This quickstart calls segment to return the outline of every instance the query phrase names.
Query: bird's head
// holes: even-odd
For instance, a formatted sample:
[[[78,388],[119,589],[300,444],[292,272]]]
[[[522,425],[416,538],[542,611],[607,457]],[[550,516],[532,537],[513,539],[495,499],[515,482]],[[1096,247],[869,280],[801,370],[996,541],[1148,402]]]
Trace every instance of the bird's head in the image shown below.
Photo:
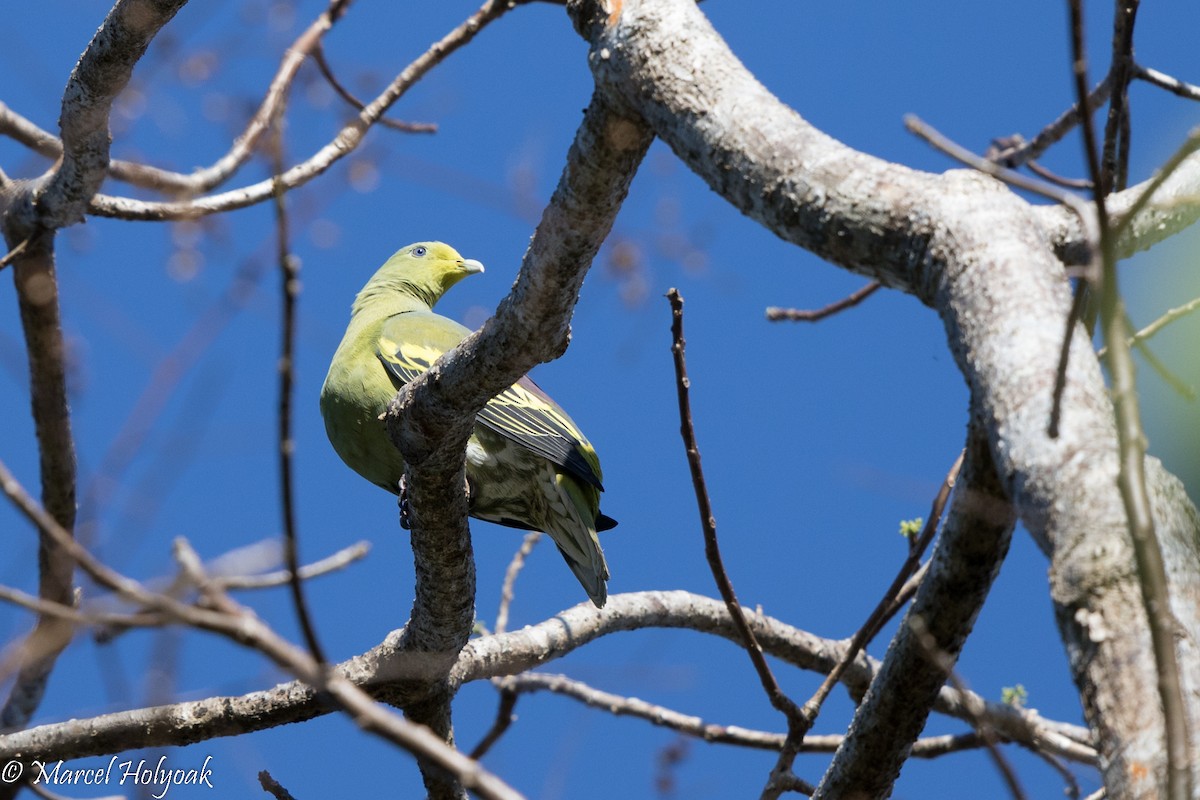
[[[394,292],[401,292],[419,299],[432,308],[446,291],[467,275],[484,272],[484,266],[477,260],[465,259],[453,248],[441,242],[419,242],[401,248],[376,272],[356,300],[356,307],[375,297]]]

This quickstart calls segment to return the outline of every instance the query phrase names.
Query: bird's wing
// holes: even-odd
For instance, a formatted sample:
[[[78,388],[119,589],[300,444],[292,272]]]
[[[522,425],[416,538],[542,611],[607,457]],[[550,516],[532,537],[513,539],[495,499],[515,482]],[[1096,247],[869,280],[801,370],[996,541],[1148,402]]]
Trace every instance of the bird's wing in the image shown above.
[[[603,491],[602,480],[598,459],[591,445],[568,415],[526,375],[516,383],[493,398],[478,415],[477,422],[562,467],[579,479]]]
[[[584,482],[602,491],[602,478],[598,459],[591,445],[568,415],[528,377],[522,377],[518,382],[493,398],[477,416],[477,423],[545,458]],[[399,387],[430,368],[434,361],[468,334],[469,330],[447,318],[428,312],[409,312],[391,317],[383,325],[378,342],[377,355]]]
[[[406,384],[431,367],[438,357],[453,347],[469,333],[468,329],[445,317],[429,312],[414,311],[394,315],[383,322],[376,346],[376,354],[397,385]]]

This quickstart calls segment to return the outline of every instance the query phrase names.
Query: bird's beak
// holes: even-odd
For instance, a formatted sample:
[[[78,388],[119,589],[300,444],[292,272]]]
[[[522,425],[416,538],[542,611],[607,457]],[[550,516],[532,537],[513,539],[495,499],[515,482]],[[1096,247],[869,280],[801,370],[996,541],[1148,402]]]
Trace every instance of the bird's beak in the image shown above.
[[[464,259],[461,263],[464,271],[468,274],[484,273],[485,269],[483,264],[477,260],[471,259]]]

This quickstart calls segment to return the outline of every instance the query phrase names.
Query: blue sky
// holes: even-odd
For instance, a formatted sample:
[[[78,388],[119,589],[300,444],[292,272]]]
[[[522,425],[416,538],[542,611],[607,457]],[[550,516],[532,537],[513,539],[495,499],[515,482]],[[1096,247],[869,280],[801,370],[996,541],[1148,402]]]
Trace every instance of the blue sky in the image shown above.
[[[866,282],[785,244],[730,208],[656,142],[583,290],[567,355],[534,375],[586,431],[604,461],[604,510],[622,523],[604,539],[614,592],[680,588],[714,596],[678,430],[664,291],[675,285],[684,295],[694,415],[727,566],[743,602],[826,637],[849,637],[867,615],[905,555],[898,521],[923,515],[963,441],[967,396],[935,314],[910,297],[885,291],[815,327],[765,322],[766,305],[820,307]],[[366,538],[373,546],[366,561],[309,585],[318,631],[332,657],[344,659],[374,644],[408,617],[412,559],[391,498],[344,467],[326,442],[315,399],[356,290],[395,249],[414,240],[443,239],[489,268],[452,290],[438,311],[477,327],[509,288],[592,89],[585,48],[560,7],[537,3],[515,10],[437,68],[392,109],[392,117],[438,123],[432,137],[373,130],[358,152],[291,196],[294,251],[302,261],[296,400],[298,521],[306,561]],[[59,236],[59,259],[82,487],[88,487],[162,359],[203,341],[146,424],[146,439],[95,512],[94,547],[116,567],[143,579],[171,572],[170,540],[184,535],[208,558],[276,536],[281,526],[274,450],[279,303],[271,209],[263,205],[189,226],[92,220]],[[998,135],[1033,134],[1070,104],[1065,4],[1015,2],[999,17],[971,4],[709,0],[703,8],[748,68],[807,119],[853,147],[918,168],[941,172],[949,162],[903,131],[902,115],[913,113],[976,152]],[[283,50],[323,5],[228,1],[189,4],[154,43],[114,121],[114,155],[186,171],[220,157],[261,94]],[[262,658],[206,635],[154,632],[133,633],[104,648],[82,636],[61,660],[37,721],[53,721],[161,701],[254,691],[285,679]],[[519,721],[484,762],[531,798],[655,797],[656,755],[676,734],[540,694],[519,701]],[[683,631],[643,631],[598,641],[547,669],[724,724],[781,731],[743,652],[723,641]],[[211,754],[221,797],[262,797],[253,776],[266,768],[300,797],[419,792],[413,761],[332,718],[170,752],[171,763],[192,767]],[[963,680],[989,698],[1020,682],[1043,715],[1074,722],[1082,718],[1048,602],[1045,560],[1021,532],[959,665]],[[54,131],[63,84],[106,5],[49,0],[7,8],[13,39],[0,52],[0,101]],[[457,0],[434,4],[356,4],[325,42],[331,64],[365,98],[475,8]],[[0,279],[0,457],[32,488],[36,465],[15,299],[7,276]],[[1192,233],[1131,261],[1123,273],[1135,322],[1142,325],[1199,293]],[[675,775],[678,797],[754,796],[774,756],[693,741]],[[1195,411],[1143,368],[1144,409],[1152,451],[1200,493]],[[1200,58],[1191,42],[1200,8],[1178,0],[1141,11],[1136,50],[1144,65],[1200,81]],[[1195,107],[1145,85],[1135,85],[1132,177],[1145,178],[1200,119]],[[975,797],[1004,797],[1003,785],[982,753],[907,764],[894,796],[953,796],[969,780]],[[559,556],[543,543],[519,580],[512,624],[533,623],[586,599]],[[307,67],[289,104],[288,159],[302,160],[327,141],[346,111]],[[474,520],[479,619],[492,622],[504,569],[521,535]],[[34,589],[35,534],[6,508],[0,508],[6,552],[0,583]],[[458,741],[469,748],[492,722],[496,695],[488,685],[467,686],[456,704]],[[1200,386],[1194,346],[1200,327],[1191,319],[1162,334],[1157,352],[1185,379]],[[1060,791],[1062,781],[1038,759],[1009,747],[1025,787],[1036,797]],[[243,597],[287,636],[297,635],[284,591]],[[0,139],[0,166],[12,177],[33,177],[48,165]],[[822,714],[816,732],[843,733],[852,707],[839,691]],[[1065,175],[1081,173],[1081,145],[1071,137],[1044,161]],[[1109,4],[1090,3],[1090,51],[1103,62]],[[802,700],[818,685],[816,677],[779,667],[783,687]],[[0,608],[0,637],[7,641],[28,629],[28,614]],[[148,663],[176,664],[163,696],[146,679]],[[232,309],[220,304],[238,274],[257,282]],[[817,781],[827,756],[798,760],[797,774]],[[267,167],[256,160],[231,185],[261,180]],[[927,733],[965,731],[963,724],[933,717]],[[1097,787],[1094,773],[1078,770],[1085,793]],[[175,788],[169,797],[202,797],[204,791]],[[633,278],[617,267],[633,251]]]

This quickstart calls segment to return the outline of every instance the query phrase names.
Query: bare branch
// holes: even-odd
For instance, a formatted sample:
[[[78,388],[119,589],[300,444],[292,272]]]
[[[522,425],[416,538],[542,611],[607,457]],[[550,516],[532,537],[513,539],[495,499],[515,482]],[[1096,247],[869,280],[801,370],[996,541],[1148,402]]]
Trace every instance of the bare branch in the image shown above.
[[[1052,146],[1064,137],[1079,124],[1081,106],[1077,101],[1073,106],[1048,125],[1031,140],[1027,142],[1020,136],[1014,136],[996,142],[993,150],[989,151],[988,159],[1012,168],[1030,164]],[[1089,114],[1109,99],[1113,84],[1113,77],[1111,73],[1094,88],[1087,98],[1087,107]]]
[[[515,554],[506,570],[501,592],[501,597],[494,626],[494,633],[504,633],[507,629],[510,605],[514,596],[514,587],[516,579],[523,567],[526,559],[542,536],[541,532],[533,531],[526,534],[521,545]]]
[[[322,45],[318,42],[312,51],[312,56],[322,75],[338,95],[358,111],[365,110],[365,104],[350,92],[335,76],[328,62]],[[391,119],[384,117],[379,120],[379,124],[394,130],[410,133],[435,133],[439,129],[436,123],[414,123]]]
[[[1200,100],[1200,87],[1180,80],[1154,69],[1148,68],[1134,64],[1134,77],[1143,80],[1167,90],[1181,97],[1191,100]]]
[[[365,557],[370,549],[370,542],[360,541],[313,563],[299,568],[298,572],[301,580],[307,580],[339,570]],[[288,569],[264,574],[256,575],[225,576],[217,575],[212,578],[217,584],[228,590],[246,590],[271,588],[285,585],[292,580],[291,573]]]
[[[1137,332],[1127,340],[1129,347],[1146,342],[1160,331],[1167,325],[1184,317],[1200,308],[1200,296],[1181,306],[1170,309],[1156,320]],[[1097,356],[1103,358],[1107,352],[1107,345],[1097,350]]]
[[[334,139],[305,161],[286,170],[278,177],[286,190],[291,190],[317,177],[360,145],[366,133],[409,88],[446,57],[471,41],[482,28],[502,15],[513,6],[504,0],[488,0],[478,11],[433,45],[400,73],[387,88],[341,129]],[[274,178],[214,195],[173,202],[152,202],[96,194],[89,211],[93,214],[130,220],[156,221],[172,219],[191,219],[257,204],[268,200],[274,195]],[[272,87],[282,91],[285,75],[282,67]],[[225,159],[243,158],[237,145]],[[271,107],[265,100],[259,111],[260,116]],[[249,128],[243,139],[252,133]],[[218,162],[213,171],[225,162]]]
[[[778,321],[782,320],[793,321],[816,322],[846,309],[856,306],[880,288],[882,284],[877,281],[872,281],[843,299],[814,310],[804,310],[791,308],[771,307],[766,308],[766,318],[770,321]]]
[[[108,118],[112,103],[127,83],[136,65],[161,27],[170,21],[187,0],[119,0],[101,25],[73,71],[64,92],[61,116],[63,151],[62,161],[48,182],[37,192],[35,203],[40,223],[49,228],[62,228],[82,220],[88,204],[103,182],[108,170],[110,141]]]
[[[494,679],[499,689],[499,699],[496,718],[492,726],[480,741],[470,752],[470,758],[480,760],[494,745],[510,727],[515,720],[514,710],[519,695],[515,690],[505,687],[500,683],[501,679]]]
[[[278,406],[278,452],[280,472],[280,496],[283,521],[285,563],[290,576],[289,587],[293,605],[309,654],[321,665],[327,661],[319,641],[306,600],[300,572],[299,547],[295,508],[292,457],[295,445],[292,435],[292,411],[294,375],[294,353],[296,329],[296,307],[300,290],[300,259],[290,251],[289,224],[285,193],[279,176],[282,171],[283,153],[282,116],[284,107],[281,103],[278,117],[273,118],[272,158],[275,176],[274,202],[277,240],[277,259],[280,273],[282,302],[281,351],[278,363],[279,383]]]

